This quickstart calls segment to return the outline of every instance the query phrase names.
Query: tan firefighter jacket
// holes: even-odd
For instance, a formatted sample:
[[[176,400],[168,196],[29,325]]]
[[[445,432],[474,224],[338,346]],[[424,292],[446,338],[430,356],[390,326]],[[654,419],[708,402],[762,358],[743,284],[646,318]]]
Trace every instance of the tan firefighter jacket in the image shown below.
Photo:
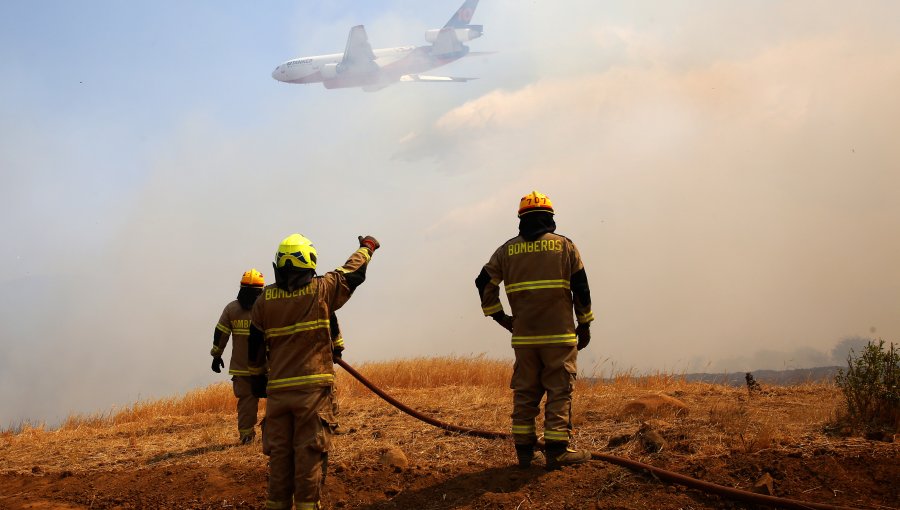
[[[249,333],[250,317],[250,310],[244,310],[237,299],[227,304],[215,328],[222,334],[210,353],[214,356],[221,356],[229,340],[229,336],[234,339],[229,367],[229,375],[248,376],[252,374],[248,367],[248,345],[247,341]],[[262,371],[257,373],[264,373],[264,365]]]
[[[341,268],[316,277],[305,287],[289,292],[278,287],[274,284],[266,286],[254,305],[251,314],[251,325],[263,333],[269,365],[267,393],[314,386],[331,386],[334,381],[334,370],[332,360],[333,345],[342,345],[343,340],[339,335],[332,341],[330,314],[343,306],[351,298],[352,288],[347,279],[352,278],[359,282],[364,278],[365,270],[371,256],[366,248],[359,248]]]
[[[566,237],[553,233],[545,233],[533,241],[525,241],[524,237],[518,236],[506,242],[496,250],[483,269],[491,279],[481,291],[483,313],[486,317],[504,310],[499,297],[500,290],[499,286],[502,281],[512,310],[513,322],[512,346],[516,348],[527,347],[566,346],[577,344],[573,312],[579,324],[593,321],[589,298],[585,304],[573,296],[570,283],[573,275],[584,269],[579,253],[573,242]]]

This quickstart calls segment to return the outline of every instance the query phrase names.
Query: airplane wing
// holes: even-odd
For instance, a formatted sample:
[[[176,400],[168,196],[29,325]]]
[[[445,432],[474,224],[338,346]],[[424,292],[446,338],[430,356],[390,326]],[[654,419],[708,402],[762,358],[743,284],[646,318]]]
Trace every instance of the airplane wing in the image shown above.
[[[414,74],[408,74],[410,75],[405,75],[400,78],[400,82],[467,82],[479,78],[469,77],[460,77],[438,76],[430,76]]]
[[[368,41],[367,35],[363,25],[359,25],[351,28],[344,54],[342,59],[341,64],[347,68],[362,67],[369,67],[374,61],[376,57]]]

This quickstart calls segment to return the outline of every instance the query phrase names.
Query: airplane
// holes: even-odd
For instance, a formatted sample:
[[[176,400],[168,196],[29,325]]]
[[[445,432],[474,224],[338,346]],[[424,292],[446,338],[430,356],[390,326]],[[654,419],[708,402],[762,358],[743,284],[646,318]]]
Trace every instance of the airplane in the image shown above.
[[[296,84],[322,83],[326,89],[359,87],[368,92],[378,91],[396,82],[465,82],[476,78],[424,75],[420,73],[448,64],[468,55],[481,54],[471,51],[464,43],[482,36],[483,25],[469,25],[479,0],[466,0],[442,28],[427,30],[424,37],[430,46],[407,46],[372,50],[363,24],[352,27],[343,53],[297,58],[284,62],[275,68],[271,77],[282,82]]]

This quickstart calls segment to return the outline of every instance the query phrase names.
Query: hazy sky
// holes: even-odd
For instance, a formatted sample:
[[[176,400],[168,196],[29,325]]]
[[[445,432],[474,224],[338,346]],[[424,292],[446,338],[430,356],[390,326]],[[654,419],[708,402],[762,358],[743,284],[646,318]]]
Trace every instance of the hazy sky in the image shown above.
[[[269,77],[274,66],[289,58],[342,51],[350,25],[365,24],[373,47],[424,44],[424,30],[443,26],[461,0],[357,2],[85,2],[12,0],[0,4],[0,313],[0,426],[26,418],[54,422],[72,411],[89,412],[226,379],[208,369],[212,329],[224,305],[235,297],[241,272],[256,266],[272,281],[271,258],[281,238],[299,231],[316,242],[322,271],[338,266],[356,247],[357,234],[375,234],[383,244],[370,266],[367,282],[340,314],[350,362],[417,356],[481,353],[511,359],[509,337],[481,313],[473,280],[496,246],[516,234],[518,198],[535,188],[551,196],[560,231],[577,242],[587,267],[596,315],[592,344],[578,360],[585,374],[626,370],[697,371],[793,368],[834,363],[830,350],[846,335],[900,337],[900,5],[895,2],[550,1],[482,0],[473,21],[486,27],[471,49],[497,52],[452,64],[433,73],[481,77],[467,84],[397,84],[377,93],[282,84]]]

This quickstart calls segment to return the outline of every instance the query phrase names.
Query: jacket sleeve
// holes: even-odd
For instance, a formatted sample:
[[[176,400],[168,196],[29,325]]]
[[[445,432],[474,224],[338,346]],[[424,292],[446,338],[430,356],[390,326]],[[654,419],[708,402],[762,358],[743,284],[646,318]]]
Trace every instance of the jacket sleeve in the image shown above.
[[[231,323],[228,312],[227,306],[223,311],[219,320],[215,327],[213,334],[213,346],[210,352],[211,355],[215,357],[220,357],[224,351],[232,332],[230,325]]]
[[[334,312],[340,308],[349,300],[355,289],[365,281],[367,265],[371,259],[371,254],[367,248],[361,247],[350,256],[343,266],[322,276],[326,287],[326,298],[330,311]]]
[[[337,350],[343,349],[344,345],[344,341],[336,315],[337,314],[331,313],[330,318],[330,331],[332,343],[332,350],[339,349]]]
[[[265,329],[261,319],[263,315],[261,303],[262,297],[259,297],[251,310],[251,322],[249,329],[247,347],[248,371],[253,375],[257,375],[264,374],[266,361],[265,338]]]
[[[481,301],[482,311],[485,316],[490,316],[499,312],[503,312],[503,308],[500,299],[500,290],[499,285],[503,281],[501,251],[499,248],[492,256],[488,263],[484,266],[475,281]]]
[[[594,320],[594,315],[591,309],[591,301],[589,285],[585,270],[577,248],[570,240],[570,257],[572,272],[570,279],[570,288],[572,292],[575,313],[578,324],[589,323]]]

